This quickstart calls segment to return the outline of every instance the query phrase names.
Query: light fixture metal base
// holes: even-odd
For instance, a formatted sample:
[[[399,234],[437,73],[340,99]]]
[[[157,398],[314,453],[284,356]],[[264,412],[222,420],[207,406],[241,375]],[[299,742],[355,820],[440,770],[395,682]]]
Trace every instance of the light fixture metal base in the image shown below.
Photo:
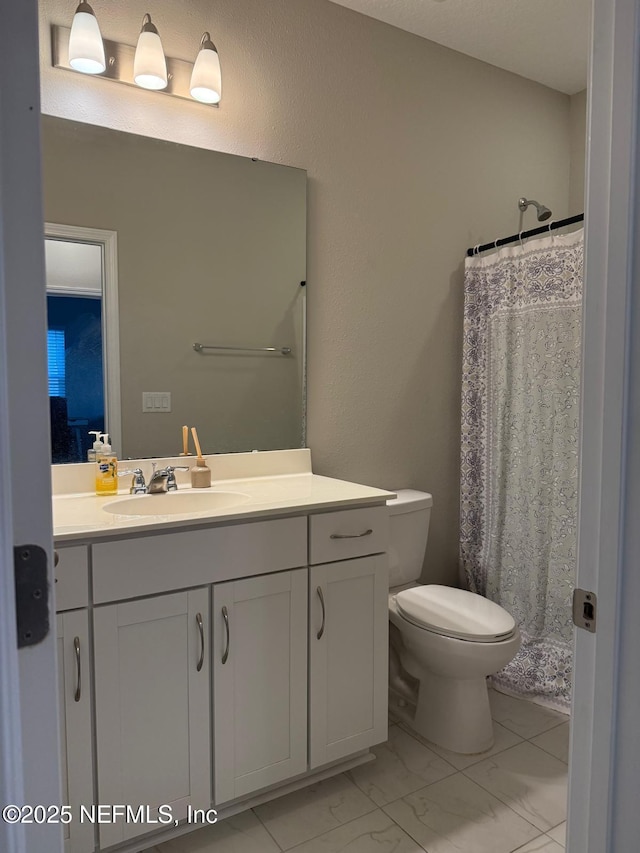
[[[133,73],[135,52],[135,47],[103,38],[106,60],[106,70],[100,74],[83,76],[111,80],[141,89],[134,81]],[[190,84],[193,64],[187,61],[166,56],[168,84],[164,90],[145,90],[188,100],[192,103],[203,103],[193,98],[190,93]],[[52,66],[78,73],[70,66],[68,49],[70,28],[55,25],[51,26],[52,47]],[[202,104],[203,106],[219,108],[219,103],[214,104]]]

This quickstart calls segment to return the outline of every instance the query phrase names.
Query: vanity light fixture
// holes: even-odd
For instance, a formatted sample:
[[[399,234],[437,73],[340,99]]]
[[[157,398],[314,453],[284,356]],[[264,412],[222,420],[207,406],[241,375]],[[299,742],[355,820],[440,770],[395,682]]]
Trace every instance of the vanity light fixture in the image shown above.
[[[72,24],[69,40],[69,65],[75,70],[87,74],[99,74],[104,72],[106,68],[105,50],[98,22],[92,7],[82,0],[77,7]]]
[[[157,29],[151,20],[151,16],[147,13],[144,18],[136,49],[134,63],[134,80],[137,85],[145,89],[158,90],[166,89],[168,83],[167,66],[163,48]]]
[[[212,41],[209,33],[205,32],[201,38],[200,49],[195,61],[191,77],[190,88],[191,97],[203,103],[210,104],[217,104],[221,99],[221,70],[218,52]]]
[[[56,25],[51,26],[52,44],[52,63],[54,67],[93,75],[97,77],[189,100],[196,100],[208,106],[218,107],[221,97],[221,71],[218,51],[207,31],[200,40],[200,49],[194,63],[181,59],[165,56],[160,37],[149,13],[145,14],[136,47],[102,37],[94,11],[85,0],[81,0],[76,10],[71,29]]]

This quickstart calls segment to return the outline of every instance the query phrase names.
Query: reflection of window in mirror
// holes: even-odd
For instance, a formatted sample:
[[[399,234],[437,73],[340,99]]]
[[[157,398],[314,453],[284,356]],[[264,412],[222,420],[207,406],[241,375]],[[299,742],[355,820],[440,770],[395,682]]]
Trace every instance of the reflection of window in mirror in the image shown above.
[[[113,432],[112,441],[119,442],[119,421],[117,389],[110,386],[109,375],[114,369],[110,362],[114,347],[117,354],[117,338],[112,327],[107,333],[105,304],[115,284],[107,281],[109,268],[115,270],[115,235],[67,226],[46,225],[45,254],[47,279],[48,357],[52,463],[85,462],[94,437],[89,435],[90,431]],[[111,255],[110,262],[106,263],[105,253]]]
[[[104,387],[102,353],[101,293],[96,296],[56,293],[47,294],[49,388],[51,423],[51,446],[53,463],[87,461],[90,429],[105,432]]]

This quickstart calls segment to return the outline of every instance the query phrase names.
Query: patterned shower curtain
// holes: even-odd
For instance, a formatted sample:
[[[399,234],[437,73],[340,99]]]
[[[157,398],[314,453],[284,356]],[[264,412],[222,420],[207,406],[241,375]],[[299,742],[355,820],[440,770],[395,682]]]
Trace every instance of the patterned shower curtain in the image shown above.
[[[504,606],[521,626],[522,646],[515,660],[493,678],[496,686],[563,710],[569,709],[572,671],[572,596],[576,568],[581,334],[583,262],[583,229],[566,236],[547,236],[485,256],[466,258],[462,395],[461,503],[461,563],[471,589]]]

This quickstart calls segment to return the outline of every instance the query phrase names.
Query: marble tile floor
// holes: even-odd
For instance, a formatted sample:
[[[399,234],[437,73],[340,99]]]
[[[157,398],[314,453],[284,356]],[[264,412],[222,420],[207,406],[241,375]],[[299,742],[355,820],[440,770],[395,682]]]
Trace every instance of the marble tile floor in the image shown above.
[[[493,749],[476,756],[460,756],[424,741],[398,723],[391,722],[388,742],[375,747],[376,761],[262,805],[210,827],[150,849],[149,853],[376,853],[528,853],[561,853],[565,850],[569,723],[567,716],[528,702],[491,691],[491,703],[497,737]]]

